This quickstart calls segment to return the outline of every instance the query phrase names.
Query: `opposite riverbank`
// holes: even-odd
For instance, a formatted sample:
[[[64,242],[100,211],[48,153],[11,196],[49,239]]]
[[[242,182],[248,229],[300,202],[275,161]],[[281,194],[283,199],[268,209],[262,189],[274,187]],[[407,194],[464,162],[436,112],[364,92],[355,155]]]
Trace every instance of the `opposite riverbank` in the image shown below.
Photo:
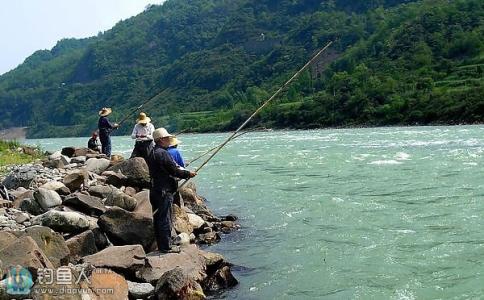
[[[3,275],[1,299],[8,299],[15,288],[32,298],[37,299],[47,296],[52,299],[200,299],[235,285],[238,281],[231,275],[231,265],[221,255],[201,250],[199,245],[208,245],[218,242],[221,234],[227,234],[238,229],[235,216],[215,216],[205,204],[205,199],[197,193],[195,185],[189,184],[181,190],[181,199],[173,207],[173,221],[176,234],[175,242],[181,246],[181,253],[160,255],[155,249],[149,194],[149,177],[147,164],[140,158],[125,160],[118,155],[109,160],[101,155],[82,148],[69,147],[49,155],[41,161],[7,167],[7,174],[0,178],[2,182],[0,201],[0,260],[2,264]],[[19,287],[20,282],[11,281],[17,273],[29,284]],[[66,288],[75,292],[67,295]]]

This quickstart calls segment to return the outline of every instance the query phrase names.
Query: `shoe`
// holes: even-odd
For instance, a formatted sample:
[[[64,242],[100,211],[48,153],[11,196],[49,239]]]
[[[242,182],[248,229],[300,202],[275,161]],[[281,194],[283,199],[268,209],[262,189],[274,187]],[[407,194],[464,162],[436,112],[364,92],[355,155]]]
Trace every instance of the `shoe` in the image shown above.
[[[173,253],[180,253],[181,251],[179,247],[177,246],[173,246],[169,249],[166,249],[160,250],[161,255],[162,254]]]

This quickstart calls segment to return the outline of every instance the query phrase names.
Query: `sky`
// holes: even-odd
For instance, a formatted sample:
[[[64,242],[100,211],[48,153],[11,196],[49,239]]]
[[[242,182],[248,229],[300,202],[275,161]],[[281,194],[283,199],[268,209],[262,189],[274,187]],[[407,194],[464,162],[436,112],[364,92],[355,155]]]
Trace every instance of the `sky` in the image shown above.
[[[0,0],[0,74],[7,72],[20,64],[35,51],[43,49],[51,49],[61,38],[82,38],[96,35],[101,31],[105,31],[111,28],[119,21],[138,14],[149,4],[160,4],[165,0]]]

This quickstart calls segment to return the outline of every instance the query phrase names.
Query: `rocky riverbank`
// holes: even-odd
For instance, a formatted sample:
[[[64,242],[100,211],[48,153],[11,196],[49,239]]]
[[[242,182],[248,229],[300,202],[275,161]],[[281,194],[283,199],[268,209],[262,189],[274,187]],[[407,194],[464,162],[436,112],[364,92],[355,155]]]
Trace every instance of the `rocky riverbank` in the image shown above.
[[[205,199],[197,193],[195,185],[191,183],[182,189],[173,209],[174,240],[183,250],[178,254],[161,254],[156,251],[149,198],[149,177],[147,164],[140,158],[125,160],[119,156],[113,156],[111,160],[89,150],[69,147],[52,154],[39,163],[10,167],[0,186],[0,266],[1,270],[0,299],[20,298],[53,299],[203,299],[208,295],[236,285],[238,281],[231,275],[231,265],[221,255],[201,250],[199,244],[212,244],[218,242],[221,234],[227,234],[238,229],[235,216],[215,216],[205,204]]]

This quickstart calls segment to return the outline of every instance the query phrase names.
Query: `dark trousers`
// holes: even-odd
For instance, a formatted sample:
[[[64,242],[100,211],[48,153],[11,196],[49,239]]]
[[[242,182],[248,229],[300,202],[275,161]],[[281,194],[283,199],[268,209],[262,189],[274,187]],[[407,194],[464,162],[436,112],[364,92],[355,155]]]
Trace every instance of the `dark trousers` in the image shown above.
[[[137,141],[135,144],[135,146],[130,158],[139,157],[141,157],[147,160],[148,156],[152,146],[153,142],[152,140],[147,140],[149,141]]]
[[[101,136],[100,134],[101,149],[102,153],[109,157],[111,156],[111,139],[109,135],[107,136]]]
[[[173,200],[173,193],[157,190],[152,188],[150,191],[150,202],[152,206],[153,213],[153,220],[155,236],[158,248],[161,251],[165,250],[169,250],[171,246],[171,232],[172,228],[171,211]]]

